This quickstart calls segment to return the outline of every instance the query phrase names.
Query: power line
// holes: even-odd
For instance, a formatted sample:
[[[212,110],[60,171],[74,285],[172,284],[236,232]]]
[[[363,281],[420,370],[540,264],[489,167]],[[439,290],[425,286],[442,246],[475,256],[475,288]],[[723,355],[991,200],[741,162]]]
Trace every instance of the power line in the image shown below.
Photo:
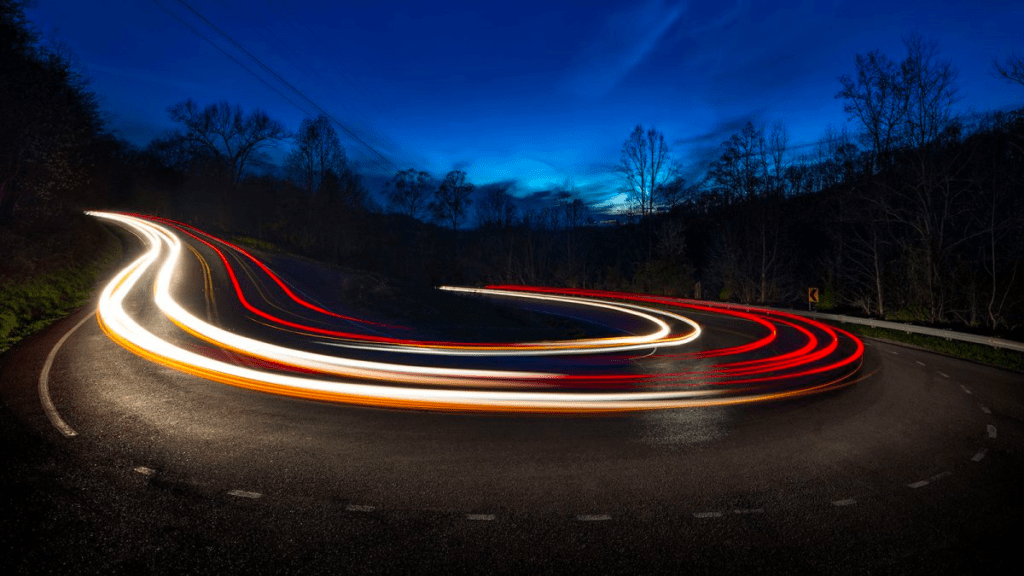
[[[399,168],[380,152],[353,132],[301,91],[282,77],[253,54],[246,49],[195,9],[184,0],[176,0],[182,5],[238,49],[245,54],[267,72],[316,109],[340,127],[355,140],[364,146],[384,162],[398,172]],[[233,58],[232,61],[239,62]],[[157,0],[152,0],[158,4]]]
[[[276,87],[271,84],[265,79],[249,68],[243,63],[208,38],[186,21],[160,3],[158,0],[153,0],[159,7],[176,19],[223,54],[255,77],[261,82],[291,104],[305,113],[306,111],[289,98]]]

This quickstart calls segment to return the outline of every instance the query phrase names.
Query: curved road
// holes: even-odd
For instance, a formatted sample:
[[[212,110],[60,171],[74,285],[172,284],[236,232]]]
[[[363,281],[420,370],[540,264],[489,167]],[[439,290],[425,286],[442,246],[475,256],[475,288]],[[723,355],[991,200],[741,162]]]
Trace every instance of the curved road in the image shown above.
[[[771,571],[939,573],[1010,569],[1016,552],[1011,534],[1019,522],[1023,465],[1021,375],[876,341],[867,341],[861,381],[833,392],[776,402],[581,417],[443,413],[356,407],[275,396],[205,380],[140,358],[107,338],[94,318],[95,302],[7,353],[0,369],[1,419],[8,452],[0,477],[3,489],[1,550],[18,572],[296,573],[470,571],[506,572]],[[694,314],[714,348],[751,340],[734,326]],[[52,353],[45,384],[55,412],[75,435],[56,427],[40,399],[40,376]],[[156,327],[163,316],[146,298],[126,306]],[[229,298],[217,296],[209,314],[234,317]],[[126,238],[126,254],[140,255],[140,242]],[[205,283],[198,258],[190,277]],[[189,308],[202,311],[207,303],[196,299]],[[228,281],[212,271],[214,285]]]

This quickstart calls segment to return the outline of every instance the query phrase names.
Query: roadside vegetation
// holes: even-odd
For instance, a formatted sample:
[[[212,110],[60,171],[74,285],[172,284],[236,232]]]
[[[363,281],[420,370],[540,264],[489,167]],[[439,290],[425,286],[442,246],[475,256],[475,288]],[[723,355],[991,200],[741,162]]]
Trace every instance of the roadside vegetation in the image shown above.
[[[878,339],[907,345],[928,350],[949,356],[1018,372],[1024,373],[1024,353],[984,345],[903,332],[898,330],[893,330],[848,323],[828,322],[842,329],[862,337]]]
[[[0,265],[0,299],[0,353],[4,352],[20,340],[68,314],[86,302],[101,274],[107,271],[121,256],[122,250],[120,241],[114,234],[94,221],[82,217],[73,219],[73,226],[53,230],[43,239],[32,233],[17,237],[4,230],[3,239],[7,246],[22,244],[24,249]],[[43,241],[43,246],[32,249],[24,245]]]

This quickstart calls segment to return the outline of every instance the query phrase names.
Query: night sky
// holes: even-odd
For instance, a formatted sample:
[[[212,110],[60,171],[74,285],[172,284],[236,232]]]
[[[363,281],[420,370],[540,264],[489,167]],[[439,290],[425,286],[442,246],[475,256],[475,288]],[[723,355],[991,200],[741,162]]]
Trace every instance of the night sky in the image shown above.
[[[464,169],[476,185],[507,182],[516,196],[526,197],[573,179],[581,193],[599,208],[618,195],[619,181],[613,170],[623,141],[637,123],[661,129],[691,178],[701,174],[721,142],[751,120],[758,124],[786,123],[793,147],[818,140],[828,125],[841,127],[846,121],[837,93],[839,75],[853,72],[855,55],[877,49],[898,60],[903,57],[902,37],[915,32],[939,45],[942,55],[960,69],[960,112],[1013,108],[1024,104],[1024,90],[992,77],[991,60],[1024,51],[1024,3],[1017,0],[896,1],[750,1],[672,2],[663,0],[563,2],[523,0],[512,2],[311,2],[291,0],[191,0],[189,4],[398,166],[425,169],[439,177],[452,168]],[[165,108],[190,97],[203,104],[221,100],[264,109],[292,130],[314,109],[275,80],[267,80],[300,107],[296,107],[149,0],[41,0],[29,13],[38,26],[69,46],[88,75],[114,130],[140,146],[171,126]],[[391,176],[395,170],[342,132],[346,152],[371,185]],[[270,76],[175,0],[158,1],[263,77]]]

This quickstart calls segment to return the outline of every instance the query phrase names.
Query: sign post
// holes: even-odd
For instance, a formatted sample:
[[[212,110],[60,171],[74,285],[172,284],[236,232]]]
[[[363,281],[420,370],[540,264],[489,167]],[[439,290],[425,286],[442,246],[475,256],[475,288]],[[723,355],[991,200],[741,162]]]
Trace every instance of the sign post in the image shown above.
[[[819,302],[819,289],[816,287],[808,287],[808,311],[812,310],[812,304]]]

